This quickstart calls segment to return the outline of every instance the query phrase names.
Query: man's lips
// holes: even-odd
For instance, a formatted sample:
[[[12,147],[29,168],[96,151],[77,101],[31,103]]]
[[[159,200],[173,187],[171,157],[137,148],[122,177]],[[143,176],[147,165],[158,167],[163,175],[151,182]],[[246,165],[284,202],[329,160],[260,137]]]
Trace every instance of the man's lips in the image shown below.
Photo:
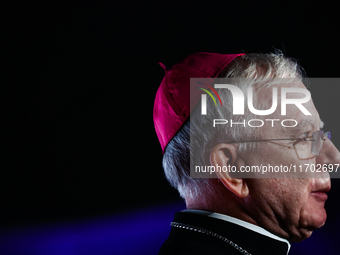
[[[331,186],[330,185],[326,185],[328,186],[321,187],[317,189],[316,190],[311,192],[311,196],[312,195],[319,200],[326,201],[328,197],[326,193],[327,192],[330,190]]]
[[[328,195],[324,192],[312,192],[311,195],[319,200],[324,201],[326,201],[328,199]]]

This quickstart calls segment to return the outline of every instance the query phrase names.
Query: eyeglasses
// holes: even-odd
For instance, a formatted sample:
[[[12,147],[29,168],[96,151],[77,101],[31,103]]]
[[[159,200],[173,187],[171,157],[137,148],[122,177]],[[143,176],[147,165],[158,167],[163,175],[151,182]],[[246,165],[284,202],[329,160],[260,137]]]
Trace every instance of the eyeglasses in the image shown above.
[[[239,141],[241,142],[234,141],[228,142],[231,143],[237,143],[258,142],[266,142],[266,141],[282,146],[289,148],[294,148],[298,158],[302,160],[311,159],[320,154],[320,151],[322,147],[324,141],[326,141],[326,138],[331,139],[331,132],[326,132],[325,134],[323,130],[319,130],[315,132],[310,137],[298,138],[288,139],[290,138],[276,139],[252,140],[248,141]],[[297,141],[291,146],[288,146],[281,144],[273,142],[274,141],[282,141],[285,140],[293,140]],[[310,141],[312,142],[311,147],[311,151],[306,151],[305,148],[305,143],[303,142],[308,142]]]

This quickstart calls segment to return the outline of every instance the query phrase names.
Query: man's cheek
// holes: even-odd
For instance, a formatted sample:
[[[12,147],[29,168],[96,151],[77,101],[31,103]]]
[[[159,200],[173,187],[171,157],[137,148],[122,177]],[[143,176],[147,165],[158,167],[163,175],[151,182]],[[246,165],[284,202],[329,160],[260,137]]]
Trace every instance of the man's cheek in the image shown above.
[[[297,158],[294,149],[285,148],[277,152],[277,155],[280,155],[275,157],[277,158],[277,163],[285,165],[290,164],[296,160]]]

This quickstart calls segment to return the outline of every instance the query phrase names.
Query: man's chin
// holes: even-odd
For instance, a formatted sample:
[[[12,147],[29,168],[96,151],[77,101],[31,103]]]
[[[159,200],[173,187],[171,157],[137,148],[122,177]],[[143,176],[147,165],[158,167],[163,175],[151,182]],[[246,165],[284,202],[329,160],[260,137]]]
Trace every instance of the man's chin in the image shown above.
[[[321,212],[312,219],[311,219],[309,224],[308,225],[306,221],[302,224],[301,224],[298,230],[299,234],[295,236],[292,238],[291,239],[292,242],[300,242],[308,238],[312,235],[313,231],[320,228],[324,226],[327,218],[327,215],[325,209],[323,209],[322,212]]]
[[[318,229],[324,226],[326,222],[327,218],[327,214],[325,209],[323,209],[325,208],[321,209],[319,214],[314,216],[316,217],[314,219],[313,217],[312,224],[310,224],[310,228],[317,229]]]

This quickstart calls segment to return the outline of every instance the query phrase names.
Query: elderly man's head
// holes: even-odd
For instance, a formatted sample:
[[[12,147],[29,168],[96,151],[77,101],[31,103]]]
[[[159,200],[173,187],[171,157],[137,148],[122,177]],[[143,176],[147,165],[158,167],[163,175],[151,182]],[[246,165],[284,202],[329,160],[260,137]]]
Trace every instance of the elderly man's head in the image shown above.
[[[167,179],[179,192],[186,202],[188,208],[209,210],[229,215],[263,227],[276,234],[292,241],[299,241],[309,237],[314,229],[321,227],[325,223],[326,215],[324,204],[327,198],[324,192],[330,190],[330,179],[325,176],[314,176],[317,178],[257,178],[256,174],[249,178],[240,178],[227,171],[218,173],[216,178],[191,178],[190,173],[190,159],[192,165],[234,166],[238,169],[247,166],[299,166],[323,164],[335,164],[340,162],[340,154],[329,139],[324,140],[319,155],[312,154],[311,147],[312,141],[296,140],[298,138],[310,137],[324,125],[311,99],[303,106],[312,114],[307,116],[293,105],[287,105],[287,111],[285,119],[292,119],[299,123],[296,127],[284,127],[280,124],[282,119],[279,108],[265,118],[273,121],[263,121],[267,124],[257,128],[245,127],[241,125],[235,125],[231,128],[224,125],[216,125],[216,128],[206,127],[211,124],[213,119],[225,119],[240,123],[242,118],[247,120],[252,119],[254,115],[247,110],[244,116],[233,116],[231,111],[233,102],[231,95],[227,90],[222,90],[218,93],[224,103],[223,107],[216,108],[214,113],[206,116],[202,123],[201,109],[199,105],[190,113],[190,117],[168,144],[164,152],[163,165]],[[285,57],[281,54],[247,54],[236,58],[219,74],[220,78],[227,79],[233,78],[233,83],[246,93],[249,86],[253,88],[254,98],[253,102],[256,109],[269,109],[272,104],[272,84],[279,89],[283,87],[305,88],[301,80],[302,76],[302,71],[296,62]],[[300,97],[300,93],[291,93],[290,97],[295,98]],[[190,137],[194,138],[199,137],[199,142],[190,141]],[[197,153],[195,157],[191,157],[192,150]],[[272,120],[281,120],[276,123]]]

